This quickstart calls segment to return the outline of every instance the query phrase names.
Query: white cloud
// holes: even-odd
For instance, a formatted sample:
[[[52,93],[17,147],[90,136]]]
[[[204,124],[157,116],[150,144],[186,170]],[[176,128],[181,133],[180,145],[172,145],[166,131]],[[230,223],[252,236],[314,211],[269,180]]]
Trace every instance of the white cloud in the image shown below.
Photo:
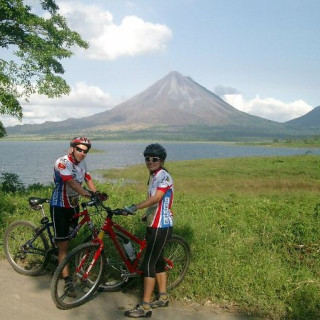
[[[285,122],[290,120],[304,115],[313,109],[312,107],[302,100],[298,100],[291,102],[287,103],[273,98],[265,98],[263,99],[258,96],[254,98],[249,100],[245,100],[241,93],[237,93],[235,94],[225,94],[221,96],[225,101],[234,107],[240,110],[249,114],[261,117],[267,119],[279,122]]]
[[[166,25],[147,22],[140,18],[135,16],[127,16],[123,18],[120,24],[114,23],[112,14],[98,6],[94,5],[85,5],[77,2],[76,6],[74,2],[69,1],[59,3],[60,12],[67,20],[70,27],[78,32],[89,42],[90,48],[82,53],[89,58],[99,60],[114,60],[121,56],[132,56],[144,54],[152,52],[157,52],[165,50],[168,42],[172,37],[172,32]]]
[[[30,98],[30,102],[28,103],[21,101],[24,116],[23,119],[23,124],[31,123],[33,124],[42,123],[46,121],[61,121],[70,118],[79,118],[88,116],[111,109],[114,106],[123,101],[121,100],[112,98],[109,93],[105,93],[99,88],[94,86],[90,86],[83,82],[80,82],[72,89],[70,95],[61,97],[60,98],[50,99],[42,95],[34,95]],[[21,124],[16,118],[7,116],[1,116],[0,119],[5,126],[11,126]]]

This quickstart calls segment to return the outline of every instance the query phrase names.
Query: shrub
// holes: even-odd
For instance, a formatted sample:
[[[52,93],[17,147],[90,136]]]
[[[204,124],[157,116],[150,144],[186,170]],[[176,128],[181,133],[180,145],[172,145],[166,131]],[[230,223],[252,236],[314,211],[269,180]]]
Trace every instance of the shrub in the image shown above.
[[[23,183],[21,182],[19,177],[18,175],[14,173],[5,172],[3,173],[2,173],[0,181],[1,180],[2,181],[1,186],[1,190],[5,193],[10,193],[21,192],[25,191],[25,187]]]

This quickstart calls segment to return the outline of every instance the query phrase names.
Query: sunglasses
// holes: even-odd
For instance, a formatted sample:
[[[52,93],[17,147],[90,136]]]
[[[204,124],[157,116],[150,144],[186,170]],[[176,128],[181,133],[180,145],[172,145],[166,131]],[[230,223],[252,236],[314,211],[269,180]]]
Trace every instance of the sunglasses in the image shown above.
[[[74,148],[78,151],[77,152],[81,153],[82,152],[86,154],[90,151],[89,150],[85,150],[78,147],[76,147]]]
[[[151,162],[150,161],[154,163],[160,161],[160,158],[158,157],[145,157],[145,161],[147,162]]]

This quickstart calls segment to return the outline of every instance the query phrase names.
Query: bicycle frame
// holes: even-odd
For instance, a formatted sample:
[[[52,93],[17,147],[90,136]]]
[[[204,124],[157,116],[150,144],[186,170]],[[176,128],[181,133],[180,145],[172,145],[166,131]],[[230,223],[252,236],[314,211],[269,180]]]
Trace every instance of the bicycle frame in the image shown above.
[[[122,209],[117,209],[113,210],[109,207],[105,207],[101,202],[100,204],[107,213],[107,216],[103,225],[97,236],[92,239],[92,243],[98,245],[97,251],[95,253],[88,267],[85,272],[82,268],[87,259],[88,255],[87,253],[81,258],[77,267],[76,266],[76,271],[78,274],[81,270],[81,279],[85,280],[88,279],[90,272],[92,268],[98,260],[105,247],[103,240],[106,234],[110,237],[117,251],[120,255],[122,261],[127,268],[128,272],[122,275],[123,279],[126,281],[128,278],[143,274],[143,270],[139,270],[139,264],[143,252],[147,246],[147,242],[146,239],[141,239],[131,233],[112,220],[113,215],[122,215]],[[140,246],[139,249],[133,262],[127,255],[122,245],[117,238],[128,239]],[[174,267],[173,261],[167,258],[164,258],[166,262],[166,267],[165,267],[167,271]]]
[[[83,209],[84,210],[74,215],[72,218],[76,218],[83,217],[77,225],[69,234],[68,238],[71,239],[75,238],[75,237],[82,226],[83,226],[86,222],[89,226],[91,230],[92,228],[94,237],[96,237],[98,233],[90,217],[89,212],[85,204],[82,204]]]
[[[88,255],[87,253],[81,258],[80,262],[76,268],[76,272],[80,275],[81,279],[87,280],[93,267],[98,260],[105,246],[103,240],[106,234],[110,237],[113,243],[121,257],[127,268],[129,272],[125,277],[129,278],[138,275],[142,275],[143,271],[138,269],[142,254],[147,245],[147,241],[144,239],[140,239],[134,235],[112,220],[113,213],[110,214],[111,210],[108,208],[104,208],[107,209],[108,215],[97,237],[96,237],[91,241],[99,246],[92,259],[88,268],[83,272],[82,268],[87,259]],[[125,238],[129,239],[139,245],[139,250],[136,254],[136,257],[132,262],[126,254],[123,247],[117,239],[117,235],[121,238]],[[174,262],[167,258],[164,258],[166,262],[166,270],[169,270],[174,267]]]
[[[131,274],[142,274],[142,271],[138,269],[138,265],[143,251],[146,247],[147,243],[145,239],[142,240],[137,237],[112,220],[111,217],[108,216],[98,236],[98,238],[94,240],[98,242],[100,246],[103,250],[104,244],[102,238],[105,233],[109,235],[115,246],[126,266]],[[118,242],[116,235],[123,234],[132,241],[139,245],[139,250],[136,254],[136,257],[132,262],[129,258],[124,251],[123,246]],[[114,229],[115,229],[120,232],[115,232]]]
[[[104,249],[104,244],[102,240],[105,233],[109,235],[114,244],[122,259],[129,271],[131,275],[138,274],[142,274],[142,271],[138,269],[138,265],[140,261],[142,253],[147,246],[147,240],[138,238],[134,235],[112,220],[112,219],[109,215],[106,219],[106,221],[98,235],[99,236],[92,241],[99,243],[100,247],[102,247],[101,251]],[[116,235],[124,235],[132,241],[139,245],[139,249],[136,253],[136,257],[132,262],[129,258],[124,251],[123,247],[117,239]],[[174,267],[174,265],[171,260],[164,257],[164,259],[166,262],[166,271]],[[120,232],[115,232],[114,229],[115,229]]]
[[[40,205],[42,214],[41,224],[44,225],[39,229],[38,229],[34,236],[25,243],[20,247],[27,253],[42,254],[42,250],[39,250],[33,246],[34,241],[46,230],[48,235],[51,247],[54,248],[55,244],[54,237],[51,228],[53,228],[53,222],[49,222],[49,220],[44,212],[43,205]],[[83,210],[80,212],[75,214],[72,218],[78,218],[82,217],[82,218],[74,229],[72,229],[68,237],[70,239],[75,238],[81,227],[87,222],[89,226],[93,231],[93,237],[96,237],[98,233],[93,224],[90,217],[89,212],[85,203],[82,204]],[[30,252],[30,249],[35,250]]]
[[[46,255],[46,252],[44,252],[41,250],[40,250],[33,246],[34,241],[46,230],[49,236],[49,239],[52,246],[54,246],[53,238],[52,233],[50,229],[51,226],[53,226],[53,223],[48,223],[44,225],[39,229],[37,229],[37,231],[35,235],[24,244],[21,247],[25,253],[31,253],[39,255]],[[30,251],[33,250],[35,251]]]
[[[88,278],[90,271],[100,256],[105,247],[103,241],[105,234],[109,235],[111,239],[127,268],[129,272],[128,276],[133,277],[137,275],[140,275],[144,272],[138,268],[142,253],[147,246],[147,241],[144,239],[140,239],[134,235],[112,220],[113,214],[109,212],[110,208],[104,208],[107,209],[108,215],[97,237],[92,240],[92,242],[99,245],[99,247],[96,252],[91,263],[89,268],[83,273],[81,278],[86,279]],[[117,236],[123,237],[123,235],[127,238],[139,245],[139,250],[136,254],[136,258],[132,261],[127,256],[122,246],[117,239]],[[166,262],[166,271],[174,267],[174,265],[172,261],[166,258],[164,258]],[[81,270],[84,262],[87,258],[87,255],[85,255],[76,269],[78,273]]]
[[[131,275],[138,274],[143,274],[142,270],[138,270],[138,265],[140,261],[142,253],[147,246],[147,242],[145,239],[141,239],[137,237],[112,220],[111,218],[107,218],[107,222],[105,224],[102,228],[103,231],[109,235],[113,242],[117,250],[121,256],[129,271]],[[122,246],[117,239],[116,235],[120,235],[123,234],[132,241],[139,244],[139,250],[136,254],[136,258],[132,261],[128,258]],[[174,267],[174,265],[172,261],[164,257],[164,259],[166,262],[166,270],[170,269]],[[113,230],[113,228],[119,231],[118,233]],[[101,246],[101,242],[99,241],[99,242]],[[102,244],[104,246],[103,241]]]

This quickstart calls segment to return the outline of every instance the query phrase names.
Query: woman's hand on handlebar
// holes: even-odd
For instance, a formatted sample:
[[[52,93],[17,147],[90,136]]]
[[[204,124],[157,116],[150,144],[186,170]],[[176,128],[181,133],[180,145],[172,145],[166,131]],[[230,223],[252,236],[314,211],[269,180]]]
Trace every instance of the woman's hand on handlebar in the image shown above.
[[[137,207],[133,204],[130,206],[125,206],[123,209],[123,215],[134,215],[137,210]]]

